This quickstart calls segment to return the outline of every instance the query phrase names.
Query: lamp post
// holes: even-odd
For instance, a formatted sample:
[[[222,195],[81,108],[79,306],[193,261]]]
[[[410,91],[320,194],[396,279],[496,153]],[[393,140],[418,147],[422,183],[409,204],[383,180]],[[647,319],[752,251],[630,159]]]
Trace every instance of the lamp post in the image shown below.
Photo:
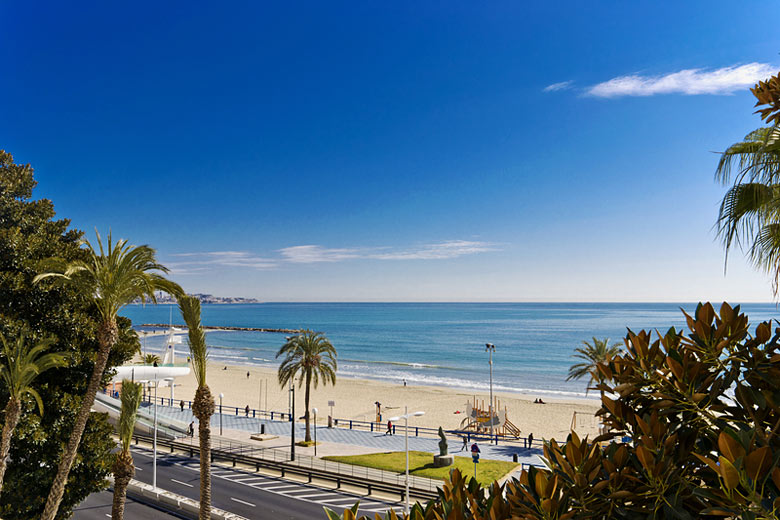
[[[222,415],[222,405],[224,394],[220,392],[219,396],[220,402],[219,412],[220,416],[220,436],[224,435],[223,434]]]
[[[317,454],[317,419],[316,421],[318,409],[315,406],[312,410],[314,415],[314,455],[316,458]]]
[[[404,415],[395,417],[388,419],[392,423],[404,418],[405,442],[406,468],[405,473],[405,501],[404,514],[408,516],[409,510],[409,459],[408,436],[408,418],[410,417],[421,416],[425,414],[424,410],[411,413],[408,413],[408,406],[405,406],[404,411],[405,411]]]
[[[489,352],[490,379],[490,402],[489,409],[490,431],[490,442],[493,443],[494,436],[493,415],[493,402],[492,381],[493,365],[492,356],[496,346],[491,343],[486,343],[486,351]]]
[[[157,400],[157,388],[159,381],[155,379],[154,414],[153,442],[153,481],[152,485],[155,490],[157,488],[156,484],[157,480]]]

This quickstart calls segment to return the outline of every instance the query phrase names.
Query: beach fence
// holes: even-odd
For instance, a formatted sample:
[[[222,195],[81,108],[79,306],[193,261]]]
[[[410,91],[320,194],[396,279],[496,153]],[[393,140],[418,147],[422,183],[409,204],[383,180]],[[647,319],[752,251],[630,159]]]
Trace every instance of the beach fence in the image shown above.
[[[543,441],[539,439],[533,439],[529,441],[528,437],[501,437],[495,434],[492,439],[488,431],[445,430],[446,434],[466,439],[467,443],[476,442],[484,442],[494,444],[514,445],[526,449],[543,448]],[[243,416],[254,418],[291,422],[293,419],[290,413],[278,411],[221,405],[216,403],[216,412],[225,415]],[[387,428],[384,423],[351,419],[333,418],[332,423],[335,428],[340,428],[373,432],[383,432]],[[167,397],[157,397],[156,401],[152,396],[147,396],[145,403],[190,410],[192,409],[192,401],[186,400],[171,399]],[[421,437],[438,437],[438,428],[433,428],[414,426],[408,426],[408,436]],[[404,426],[396,424],[392,426],[393,434],[404,435]]]

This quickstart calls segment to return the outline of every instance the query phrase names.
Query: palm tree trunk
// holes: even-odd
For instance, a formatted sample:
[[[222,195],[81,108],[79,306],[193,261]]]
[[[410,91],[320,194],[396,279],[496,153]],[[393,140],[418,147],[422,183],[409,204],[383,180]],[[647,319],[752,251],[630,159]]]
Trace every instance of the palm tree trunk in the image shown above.
[[[98,332],[99,349],[91,378],[81,404],[69,441],[61,459],[42,515],[40,520],[54,520],[63,496],[69,473],[77,452],[86,424],[106,367],[111,348],[116,344],[118,337],[118,331],[115,319],[100,325]]]
[[[200,497],[199,520],[210,520],[211,516],[211,487],[210,466],[211,462],[210,457],[211,440],[210,431],[210,419],[214,412],[215,408],[214,400],[208,386],[203,386],[197,388],[193,406],[193,412],[199,420],[200,470]]]
[[[2,431],[2,437],[0,441],[0,491],[2,491],[3,480],[7,465],[7,461],[10,450],[10,445],[13,433],[18,423],[21,412],[21,400],[11,397],[5,408],[5,422]]]
[[[306,377],[305,404],[305,424],[306,428],[305,437],[305,443],[311,442],[310,425],[310,414],[309,410],[310,398],[311,372],[307,370]]]
[[[112,520],[123,520],[127,487],[135,472],[133,460],[130,452],[123,452],[118,453],[113,466],[114,480],[114,489],[112,511]]]

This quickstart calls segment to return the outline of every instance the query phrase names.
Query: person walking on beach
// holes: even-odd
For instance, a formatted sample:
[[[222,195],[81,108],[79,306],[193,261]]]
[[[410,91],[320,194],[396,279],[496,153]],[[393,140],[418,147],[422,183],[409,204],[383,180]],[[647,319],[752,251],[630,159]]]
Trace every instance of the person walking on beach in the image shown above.
[[[248,370],[246,375],[247,379],[251,378],[250,377],[250,373]]]
[[[393,435],[392,428],[392,423],[393,422],[389,421],[387,423],[387,430],[385,434],[386,435]]]

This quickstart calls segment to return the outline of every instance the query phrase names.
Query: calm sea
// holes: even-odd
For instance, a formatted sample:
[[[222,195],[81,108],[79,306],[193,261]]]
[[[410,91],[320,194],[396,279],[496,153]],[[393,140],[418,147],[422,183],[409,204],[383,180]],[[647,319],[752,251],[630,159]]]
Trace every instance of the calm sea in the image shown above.
[[[489,369],[485,343],[495,343],[493,380],[494,389],[535,395],[540,394],[564,397],[584,397],[585,381],[565,382],[566,373],[573,360],[571,351],[593,336],[621,341],[627,330],[682,328],[685,324],[680,308],[693,312],[696,304],[645,303],[281,303],[237,305],[203,305],[202,316],[203,325],[281,328],[308,328],[325,333],[339,352],[338,376],[446,386],[482,390],[488,387]],[[230,364],[243,364],[276,367],[275,353],[285,340],[285,334],[252,332],[209,332],[207,336],[212,359]],[[182,323],[176,307],[168,305],[148,306],[132,305],[122,311],[137,326],[146,323],[168,323],[172,307],[173,323]],[[751,323],[780,317],[775,304],[746,304],[741,307],[751,317]],[[163,338],[146,338],[147,351],[162,351]]]

